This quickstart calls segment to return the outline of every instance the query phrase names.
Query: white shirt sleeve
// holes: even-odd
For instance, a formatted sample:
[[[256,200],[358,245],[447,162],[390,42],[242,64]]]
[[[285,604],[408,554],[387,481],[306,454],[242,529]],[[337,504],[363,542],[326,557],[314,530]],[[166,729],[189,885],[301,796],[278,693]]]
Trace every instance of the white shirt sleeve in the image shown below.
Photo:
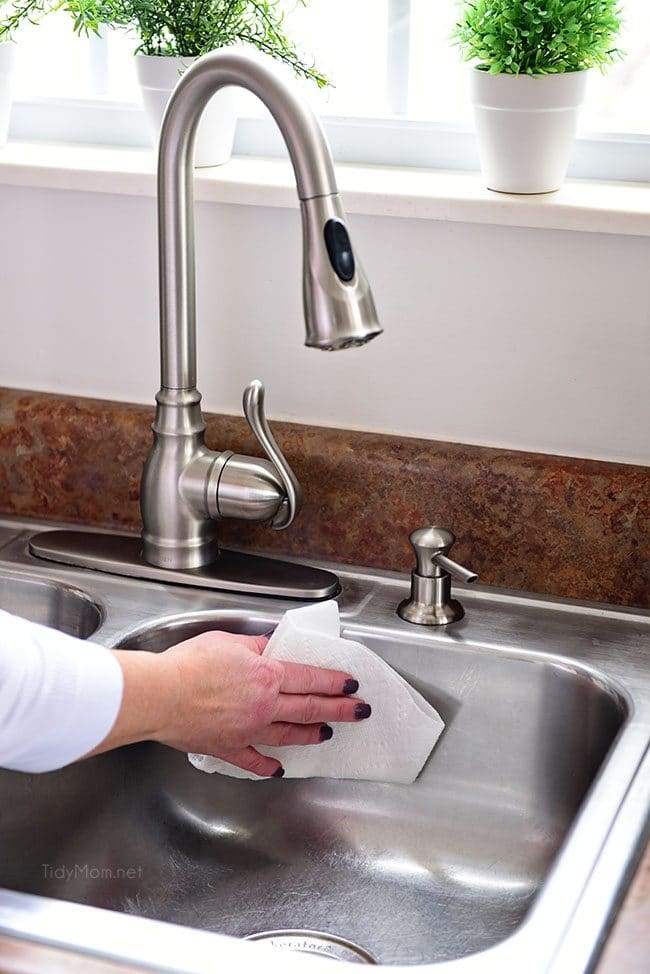
[[[123,691],[123,677],[120,665],[112,653],[106,648],[27,621],[0,610],[0,767],[27,772],[43,772],[57,769],[78,759],[98,745],[109,733],[118,715]]]

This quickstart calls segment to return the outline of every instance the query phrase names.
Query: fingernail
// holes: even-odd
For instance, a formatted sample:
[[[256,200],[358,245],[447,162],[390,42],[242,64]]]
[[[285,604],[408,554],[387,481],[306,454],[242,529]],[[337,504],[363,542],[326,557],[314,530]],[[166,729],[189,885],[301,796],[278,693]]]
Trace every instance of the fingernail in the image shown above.
[[[359,688],[359,681],[352,679],[347,679],[344,683],[343,689],[343,693],[347,695],[351,695],[356,693]]]
[[[356,705],[354,709],[354,713],[355,719],[359,720],[368,718],[371,714],[372,710],[369,704],[364,703]]]
[[[333,729],[330,725],[324,724],[320,727],[319,736],[320,742],[323,742],[331,739],[333,735]]]
[[[273,773],[272,777],[275,778],[282,778],[285,774],[285,769],[281,766]]]
[[[276,627],[274,627],[262,634],[263,638],[265,638],[270,639],[274,632]]]

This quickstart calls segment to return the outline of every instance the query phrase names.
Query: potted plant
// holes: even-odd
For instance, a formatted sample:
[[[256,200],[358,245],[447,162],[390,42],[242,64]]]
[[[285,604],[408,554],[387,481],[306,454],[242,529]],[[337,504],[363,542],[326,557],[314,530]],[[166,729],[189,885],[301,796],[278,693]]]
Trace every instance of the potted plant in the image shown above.
[[[619,0],[465,0],[453,36],[467,61],[474,61],[471,82],[482,172],[490,190],[515,193],[543,193],[558,189],[565,177],[589,70],[598,66],[601,70],[621,55],[614,43],[621,27]]]
[[[66,7],[75,17],[75,29],[79,32],[98,32],[102,25],[132,31],[137,39],[136,68],[142,91],[145,110],[154,146],[157,142],[164,112],[171,93],[183,72],[200,56],[219,48],[243,44],[250,45],[288,65],[297,76],[312,80],[321,88],[328,82],[313,66],[302,59],[285,31],[284,18],[280,0],[187,0],[183,4],[176,0],[67,0]],[[236,124],[236,91],[226,88],[214,95],[203,117],[197,139],[195,161],[198,166],[215,165],[229,161]],[[308,0],[297,0],[304,5]]]
[[[100,33],[103,27],[128,30],[136,36],[136,69],[143,95],[144,108],[154,147],[157,143],[161,124],[168,100],[180,76],[200,56],[219,48],[244,44],[250,45],[288,65],[297,76],[314,81],[321,88],[329,82],[313,65],[303,60],[285,30],[282,0],[126,0],[9,0],[5,3],[0,0],[0,42],[26,21],[34,23],[50,12],[65,11],[72,17],[75,32],[81,34]],[[195,161],[198,166],[222,164],[230,158],[236,122],[235,92],[225,88],[214,96],[204,114],[197,138]],[[3,57],[10,64],[12,52],[9,44],[6,54],[0,43],[0,125],[2,121],[2,87]],[[305,6],[308,0],[295,0]]]

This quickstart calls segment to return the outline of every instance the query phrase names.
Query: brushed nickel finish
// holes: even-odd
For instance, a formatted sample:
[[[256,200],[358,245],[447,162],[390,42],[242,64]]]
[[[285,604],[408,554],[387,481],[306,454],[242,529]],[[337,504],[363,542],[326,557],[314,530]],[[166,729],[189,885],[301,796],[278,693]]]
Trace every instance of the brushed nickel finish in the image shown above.
[[[227,517],[269,521],[276,531],[289,527],[301,506],[302,492],[294,475],[271,434],[264,413],[264,387],[257,379],[244,391],[244,412],[267,457],[266,461],[215,454],[205,448],[203,423],[196,386],[196,335],[193,179],[194,142],[198,123],[208,101],[221,88],[234,84],[255,93],[272,113],[284,137],[294,169],[302,212],[305,255],[303,281],[307,344],[334,347],[363,343],[381,331],[369,287],[359,264],[352,282],[341,281],[330,264],[324,237],[324,224],[331,214],[343,219],[331,155],[322,127],[304,100],[258,57],[225,50],[201,57],[180,79],[167,108],[160,138],[158,176],[159,255],[161,335],[161,382],[154,430],[154,443],[143,474],[141,500],[145,562],[167,569],[197,569],[215,562],[217,555],[217,520]]]
[[[277,530],[285,529],[292,523],[303,502],[302,488],[277,444],[267,423],[264,407],[265,390],[263,384],[258,380],[253,380],[245,390],[243,404],[244,413],[251,429],[265,452],[280,483],[280,487],[284,492],[283,499],[271,522],[271,527]]]
[[[410,786],[324,779],[254,782],[201,774],[180,753],[149,743],[126,748],[45,776],[0,772],[0,934],[157,970],[190,974],[257,968],[289,974],[308,974],[315,960],[232,939],[275,930],[318,931],[363,947],[382,965],[407,965],[431,974],[584,974],[592,969],[648,836],[650,800],[650,613],[472,587],[466,593],[467,617],[450,628],[410,626],[395,616],[394,606],[409,593],[407,576],[335,565],[343,587],[339,597],[344,633],[376,651],[439,710],[447,726],[418,780]],[[72,586],[104,609],[95,640],[106,645],[155,651],[209,628],[249,633],[268,633],[288,607],[281,599],[166,585],[34,561],[27,549],[35,524],[0,549],[0,576],[35,573],[53,587]]]
[[[142,555],[142,541],[138,537],[85,531],[56,530],[37,533],[31,540],[29,546],[31,554],[45,560],[98,571],[178,585],[304,600],[309,599],[320,600],[333,597],[340,591],[340,585],[336,575],[330,572],[296,563],[220,548],[216,561],[199,569],[164,569],[146,562]]]
[[[351,281],[342,283],[333,270],[324,243],[323,228],[329,219],[346,220],[339,194],[333,194],[300,200],[303,232],[303,300],[307,346],[327,351],[334,351],[363,345],[381,333],[372,293],[358,256],[355,255],[355,272]]]
[[[411,593],[409,598],[402,601],[397,608],[398,615],[404,620],[414,624],[432,626],[447,625],[463,618],[464,610],[460,602],[451,596],[451,576],[466,584],[475,582],[479,576],[448,557],[448,552],[456,540],[454,534],[445,528],[432,526],[420,528],[412,532],[409,539],[416,555],[416,567],[411,574]]]

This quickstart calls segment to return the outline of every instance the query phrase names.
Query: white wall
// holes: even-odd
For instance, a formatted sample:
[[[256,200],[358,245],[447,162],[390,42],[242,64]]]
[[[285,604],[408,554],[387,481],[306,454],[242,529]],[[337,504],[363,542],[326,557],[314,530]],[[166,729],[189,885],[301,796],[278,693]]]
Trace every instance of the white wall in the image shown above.
[[[650,238],[503,227],[355,215],[349,218],[355,242],[371,279],[386,334],[364,348],[331,355],[304,348],[300,300],[301,252],[297,211],[202,202],[198,207],[199,300],[199,384],[208,410],[238,413],[244,384],[255,375],[266,381],[270,416],[298,421],[593,458],[650,463]],[[0,191],[0,233],[1,314],[0,385],[149,403],[158,387],[157,300],[154,201],[149,198],[1,186]]]

